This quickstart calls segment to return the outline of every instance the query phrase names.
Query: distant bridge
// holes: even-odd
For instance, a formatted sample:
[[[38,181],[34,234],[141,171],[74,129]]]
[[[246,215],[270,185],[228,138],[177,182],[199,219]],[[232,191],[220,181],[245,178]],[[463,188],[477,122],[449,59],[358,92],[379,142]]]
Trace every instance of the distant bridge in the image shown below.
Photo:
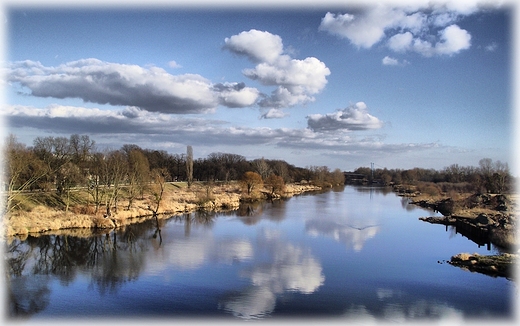
[[[367,183],[368,181],[368,179],[366,177],[366,175],[357,173],[348,172],[344,172],[345,179],[345,183],[350,184],[360,184]]]

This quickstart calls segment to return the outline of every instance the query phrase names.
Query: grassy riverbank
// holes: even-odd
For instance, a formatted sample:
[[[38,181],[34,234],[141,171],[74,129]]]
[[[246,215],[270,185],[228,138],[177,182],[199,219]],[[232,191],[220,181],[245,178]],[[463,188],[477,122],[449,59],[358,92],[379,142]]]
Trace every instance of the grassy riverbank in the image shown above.
[[[111,208],[111,215],[106,217],[106,207],[100,206],[96,212],[95,206],[86,190],[76,189],[70,193],[67,205],[62,198],[51,192],[41,192],[29,193],[19,196],[19,208],[6,215],[3,220],[4,234],[9,237],[16,236],[25,236],[29,234],[68,229],[110,229],[140,222],[153,217],[153,210],[149,207],[155,207],[156,202],[153,195],[137,196],[130,205],[128,200],[122,199],[114,204]],[[241,185],[237,182],[231,182],[212,184],[196,182],[189,188],[185,182],[165,183],[164,192],[158,210],[158,218],[166,218],[172,215],[199,210],[233,210],[238,208],[242,200],[260,200],[265,197],[266,189],[262,189],[249,195],[243,192]],[[311,185],[287,184],[279,197],[288,197],[306,192],[319,190],[322,188]],[[127,198],[123,192],[119,198]]]

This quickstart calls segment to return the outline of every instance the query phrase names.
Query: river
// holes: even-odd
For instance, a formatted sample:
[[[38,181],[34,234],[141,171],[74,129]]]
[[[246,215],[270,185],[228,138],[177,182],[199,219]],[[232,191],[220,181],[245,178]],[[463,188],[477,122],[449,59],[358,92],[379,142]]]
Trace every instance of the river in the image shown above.
[[[492,254],[500,252],[495,246],[480,245],[455,232],[455,228],[421,222],[418,218],[438,214],[409,204],[407,200],[384,188],[347,187],[321,193],[301,195],[287,200],[244,205],[237,211],[222,213],[191,213],[160,220],[158,227],[154,220],[105,234],[82,236],[66,233],[33,237],[6,243],[7,303],[8,320],[48,321],[73,319],[77,321],[111,318],[131,321],[138,317],[151,318],[228,321],[246,319],[280,320],[284,317],[324,320],[390,322],[461,320],[476,321],[512,321],[515,317],[516,284],[511,280],[472,273],[445,263],[453,255],[462,252]]]

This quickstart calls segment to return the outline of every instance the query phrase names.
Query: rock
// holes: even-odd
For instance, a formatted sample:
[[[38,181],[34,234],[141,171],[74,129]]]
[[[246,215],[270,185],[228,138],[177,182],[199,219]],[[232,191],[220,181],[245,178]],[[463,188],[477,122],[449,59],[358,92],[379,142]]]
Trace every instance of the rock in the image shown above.
[[[487,216],[486,214],[482,213],[475,218],[473,222],[476,224],[486,225],[493,224],[494,224],[494,220]]]
[[[514,269],[518,256],[514,254],[505,254],[488,256],[475,254],[471,255],[467,253],[462,253],[451,257],[451,259],[448,263],[454,266],[469,270],[469,271],[482,273],[494,277],[499,277],[514,278]]]
[[[444,217],[420,217],[419,220],[434,224],[453,225],[455,224],[456,220],[457,219],[446,216],[442,216]]]
[[[445,216],[447,216],[453,214],[455,206],[455,202],[450,198],[447,198],[438,202],[435,209],[439,212]]]

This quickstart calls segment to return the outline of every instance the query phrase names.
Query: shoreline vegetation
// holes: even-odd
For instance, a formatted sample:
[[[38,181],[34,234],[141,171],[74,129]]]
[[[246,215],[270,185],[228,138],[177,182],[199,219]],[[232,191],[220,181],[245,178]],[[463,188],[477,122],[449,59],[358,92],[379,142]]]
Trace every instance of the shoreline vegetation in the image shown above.
[[[5,140],[2,158],[4,168],[2,182],[2,223],[7,237],[48,232],[52,230],[77,229],[109,230],[153,218],[157,219],[198,210],[212,211],[237,209],[241,202],[246,202],[287,197],[346,183],[344,173],[338,169],[331,171],[325,166],[296,167],[282,160],[257,159],[249,160],[238,154],[216,152],[195,160],[192,146],[188,145],[186,153],[174,154],[161,150],[142,148],[134,144],[125,144],[119,149],[98,149],[94,141],[87,135],[74,134],[69,137],[36,137],[31,147],[19,142],[12,133]]]
[[[145,196],[133,200],[131,208],[128,209],[129,200],[122,200],[117,203],[118,208],[112,210],[110,216],[100,209],[95,214],[93,204],[88,202],[88,195],[85,191],[80,189],[71,192],[72,204],[68,211],[58,208],[58,202],[53,194],[37,194],[37,199],[33,199],[29,210],[17,210],[12,212],[8,219],[4,219],[4,234],[9,238],[17,236],[23,240],[30,234],[35,235],[75,229],[89,229],[93,232],[103,230],[108,231],[150,219],[166,219],[174,216],[201,210],[210,211],[224,211],[237,210],[241,202],[249,202],[272,199],[283,199],[309,192],[321,191],[322,187],[309,184],[287,184],[279,194],[274,194],[263,188],[249,194],[243,192],[241,183],[236,181],[218,183],[194,182],[189,188],[186,182],[175,182],[165,183],[161,201],[158,208],[150,207],[155,204],[153,195]],[[41,204],[51,202],[56,201],[55,208]],[[26,201],[32,201],[28,197]],[[84,234],[90,234],[85,230]]]

